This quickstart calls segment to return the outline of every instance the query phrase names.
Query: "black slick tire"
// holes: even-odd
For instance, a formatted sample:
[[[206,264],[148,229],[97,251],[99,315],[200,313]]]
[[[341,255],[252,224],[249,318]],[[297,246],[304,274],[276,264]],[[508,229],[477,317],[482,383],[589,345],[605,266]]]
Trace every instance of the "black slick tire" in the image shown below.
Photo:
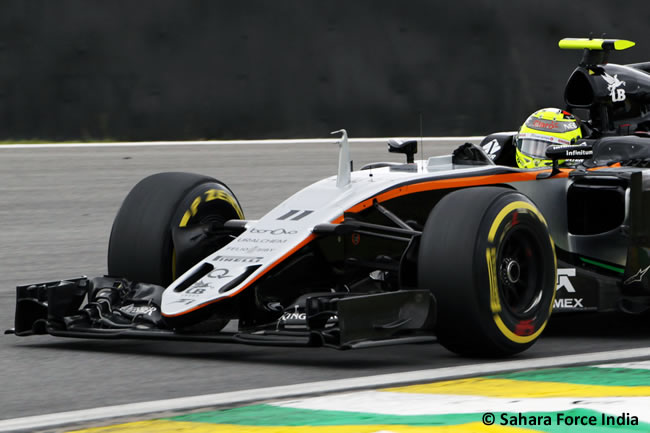
[[[436,298],[438,314],[436,333],[440,344],[453,352],[466,356],[495,357],[512,355],[523,351],[533,345],[545,327],[550,316],[555,296],[556,262],[553,243],[543,216],[531,201],[520,193],[504,187],[476,187],[451,192],[436,205],[430,214],[423,230],[418,257],[418,285],[430,289]]]
[[[222,183],[211,177],[190,173],[169,172],[155,174],[145,178],[135,185],[123,202],[115,218],[111,232],[108,251],[108,275],[125,278],[134,281],[167,286],[186,269],[176,269],[176,260],[171,230],[175,227],[185,227],[206,221],[222,223],[230,219],[243,219],[241,208],[233,193]]]

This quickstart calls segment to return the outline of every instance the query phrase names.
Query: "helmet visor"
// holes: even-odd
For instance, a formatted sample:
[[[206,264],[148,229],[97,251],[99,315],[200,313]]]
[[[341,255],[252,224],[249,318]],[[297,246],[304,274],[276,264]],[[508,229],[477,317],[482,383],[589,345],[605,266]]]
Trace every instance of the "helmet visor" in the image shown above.
[[[552,142],[545,140],[537,138],[531,138],[528,137],[524,138],[519,138],[517,141],[517,148],[524,154],[531,157],[535,158],[546,159],[546,149],[553,144]]]
[[[534,158],[547,159],[545,152],[548,147],[552,145],[568,145],[572,143],[569,140],[555,136],[530,133],[519,133],[517,140],[517,148],[524,154]]]

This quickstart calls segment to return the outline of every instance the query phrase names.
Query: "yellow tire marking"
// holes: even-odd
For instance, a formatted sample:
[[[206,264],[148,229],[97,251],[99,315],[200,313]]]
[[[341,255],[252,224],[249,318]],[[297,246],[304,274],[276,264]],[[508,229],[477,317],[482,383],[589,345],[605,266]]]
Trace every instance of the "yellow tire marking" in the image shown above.
[[[208,202],[217,199],[217,191],[219,190],[214,189],[210,189],[204,193],[206,196],[206,202]]]
[[[190,211],[186,211],[183,216],[179,225],[179,227],[186,227],[186,226],[189,221],[191,217],[191,215]]]
[[[206,202],[212,201],[217,199],[222,200],[227,202],[234,208],[240,219],[244,218],[243,212],[238,204],[234,198],[229,194],[224,191],[215,189],[210,189],[204,193],[206,196]]]
[[[555,251],[554,243],[552,238],[549,233],[549,237],[552,250],[553,254],[554,266],[554,279],[553,277],[554,284],[556,287],[557,279],[557,259]],[[553,292],[550,305],[549,312],[552,313],[554,305],[554,303],[556,295],[556,290],[553,290]]]
[[[190,422],[154,420],[150,421],[136,422],[105,427],[77,430],[68,433],[178,433],[211,433],[215,432],[222,433],[375,433],[381,431],[397,433],[533,433],[534,430],[496,425],[487,426],[480,422],[443,426],[376,425],[344,425],[312,426],[308,425],[302,426],[255,426]],[[304,423],[308,424],[309,420],[307,418]]]
[[[589,397],[610,397],[614,396],[627,397],[647,397],[650,393],[650,386],[616,386],[588,385],[552,382],[542,382],[506,379],[471,378],[460,380],[446,381],[420,385],[385,389],[380,391],[429,394],[468,395],[488,397],[507,398],[541,398],[564,397],[576,398]]]
[[[500,301],[498,291],[497,273],[496,266],[496,248],[493,247],[486,250],[486,258],[488,266],[488,272],[490,291],[490,305],[492,313],[496,314],[502,311],[501,310]]]
[[[535,340],[541,334],[547,323],[547,319],[534,334],[523,336],[518,335],[511,331],[505,324],[499,314],[501,311],[496,274],[496,248],[488,248],[486,255],[490,288],[490,305],[494,321],[498,328],[505,337],[514,342],[520,344],[525,344]],[[488,233],[488,242],[493,243],[498,228],[507,215],[514,210],[523,208],[528,210],[535,214],[542,223],[547,226],[546,220],[532,204],[522,201],[515,201],[507,205],[498,213],[493,222]],[[553,307],[553,301],[550,305],[551,311]],[[555,260],[554,248],[552,248],[554,259]],[[494,250],[493,254],[489,250]]]
[[[243,212],[234,198],[230,195],[223,191],[214,189],[211,189],[203,193],[205,196],[205,202],[216,200],[222,200],[227,202],[234,208],[240,220],[244,218]],[[179,224],[179,227],[186,227],[191,217],[197,215],[199,204],[200,206],[202,199],[200,195],[193,200],[190,209],[185,212]]]
[[[201,202],[202,201],[200,196],[195,198],[190,207],[190,211],[192,216],[195,216],[198,210],[198,208]]]
[[[534,206],[529,203],[522,201],[516,201],[507,205],[499,212],[494,221],[490,229],[488,236],[488,241],[492,243],[498,227],[507,214],[514,210],[518,208],[524,208],[529,210],[535,214],[545,225],[547,225],[546,221],[542,215],[538,211]]]

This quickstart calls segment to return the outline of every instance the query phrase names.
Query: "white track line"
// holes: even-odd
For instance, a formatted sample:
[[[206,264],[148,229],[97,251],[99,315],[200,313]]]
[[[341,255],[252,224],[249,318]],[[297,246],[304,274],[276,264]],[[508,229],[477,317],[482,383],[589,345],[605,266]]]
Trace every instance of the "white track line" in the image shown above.
[[[113,147],[117,148],[124,147],[176,146],[228,145],[248,145],[259,144],[272,145],[295,144],[331,144],[336,142],[337,138],[333,138],[323,139],[295,139],[241,140],[217,140],[195,141],[161,141],[139,142],[100,142],[78,143],[56,143],[34,144],[8,144],[0,145],[0,150],[17,149],[67,148],[92,148]],[[465,137],[426,137],[422,138],[424,144],[430,143],[474,141],[481,140],[484,136],[469,136]],[[350,138],[350,143],[387,143],[388,139],[396,137],[389,137],[385,138]],[[420,141],[420,137],[403,137],[399,139],[411,139]]]
[[[136,416],[160,412],[185,410],[224,405],[232,405],[315,394],[384,387],[490,374],[519,370],[589,364],[645,358],[650,358],[650,348],[640,348],[583,354],[494,362],[482,364],[458,366],[417,371],[370,376],[359,378],[344,379],[230,392],[119,405],[11,419],[0,421],[0,432],[23,430],[32,431],[39,428],[50,428],[63,425],[81,423],[119,417]]]

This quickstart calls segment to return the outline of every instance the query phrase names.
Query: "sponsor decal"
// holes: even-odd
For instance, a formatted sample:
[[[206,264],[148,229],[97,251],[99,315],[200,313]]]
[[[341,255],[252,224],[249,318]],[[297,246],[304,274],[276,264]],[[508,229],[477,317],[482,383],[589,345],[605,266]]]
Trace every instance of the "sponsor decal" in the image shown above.
[[[569,157],[583,156],[587,156],[591,157],[593,155],[593,151],[591,150],[580,149],[578,150],[567,150],[566,154],[568,158]]]
[[[252,243],[271,244],[277,244],[286,243],[288,239],[277,239],[255,238],[238,238],[237,241],[240,242]]]
[[[300,313],[298,309],[298,305],[294,305],[294,311],[292,312],[286,312],[280,317],[279,321],[284,322],[290,320],[298,320],[305,321],[306,319],[306,313]]]
[[[624,281],[625,286],[626,285],[631,284],[637,282],[641,282],[643,279],[645,275],[650,269],[650,265],[643,269],[640,269],[633,275]]]
[[[157,308],[154,306],[148,305],[144,305],[138,306],[131,304],[119,308],[119,310],[125,313],[132,315],[150,315],[156,312]]]
[[[498,141],[497,139],[494,139],[482,146],[483,150],[492,158],[490,159],[495,159],[497,155],[497,153],[501,150],[501,146]]]
[[[300,312],[298,305],[294,305],[294,311],[290,312],[284,312],[277,322],[286,322],[291,320],[306,321],[306,312]],[[328,322],[338,321],[338,318],[337,314],[332,314],[328,320]]]
[[[538,118],[534,118],[526,121],[526,126],[533,129],[540,131],[558,132],[561,133],[571,131],[578,129],[578,126],[576,122],[568,121],[564,121],[560,122],[554,119],[547,120]],[[570,114],[565,112],[565,116]]]
[[[262,261],[263,257],[238,256],[216,256],[213,261],[217,262],[218,261],[222,262],[243,263],[257,263]]]
[[[191,297],[203,295],[207,290],[212,289],[211,285],[202,281],[198,281],[191,286],[187,289],[182,292],[183,296],[191,296]]]
[[[567,308],[586,308],[583,304],[583,298],[563,298],[561,299],[556,299],[554,303],[554,308],[558,309]]]
[[[613,102],[620,102],[626,100],[626,95],[625,90],[619,87],[626,85],[626,82],[618,79],[617,74],[611,77],[608,73],[603,73],[602,77],[607,83],[607,88],[610,93],[611,98]]]
[[[533,133],[527,132],[529,133],[520,133],[518,137],[522,139],[525,138],[536,139],[553,143],[557,143],[557,145],[571,145],[570,141],[563,138],[558,137],[550,135],[546,135]]]
[[[553,130],[557,129],[560,127],[560,123],[556,121],[547,121],[539,119],[535,119],[532,123],[531,127],[535,128]]]
[[[565,269],[557,269],[557,273],[556,292],[563,288],[570,293],[575,293],[576,291],[571,282],[570,277],[576,277],[576,268],[567,268]]]
[[[229,274],[229,270],[224,268],[218,268],[220,269],[215,269],[209,273],[207,275],[208,278],[213,278],[220,279],[227,278],[231,278],[234,276]]]
[[[240,246],[228,246],[224,250],[237,252],[242,253],[252,254],[257,253],[269,253],[275,250],[272,248],[262,248],[256,245],[254,245],[249,247],[249,246],[244,247]]]
[[[263,229],[251,228],[250,233],[264,234],[277,235],[287,235],[296,234],[298,230],[287,230],[283,228],[273,229]]]
[[[593,150],[590,148],[581,148],[574,145],[553,145],[550,149],[554,151],[565,151],[567,157],[593,157]],[[583,142],[584,143],[579,143],[582,145],[587,144]]]
[[[201,294],[205,293],[206,289],[202,287],[192,287],[185,291],[184,290],[184,294],[192,296],[199,295],[203,295]]]
[[[598,308],[599,303],[597,286],[595,286],[593,280],[588,279],[577,275],[577,270],[573,268],[560,269],[557,270],[557,284],[556,289],[557,293],[553,308],[557,310],[565,309],[582,310],[593,310]],[[577,284],[580,289],[579,298],[574,284]]]
[[[290,312],[292,313],[286,312],[288,313],[285,313],[281,316],[280,321],[296,320],[300,320],[302,321],[306,320],[306,313]]]
[[[353,233],[351,237],[352,244],[355,246],[359,245],[360,241],[360,234],[358,233]]]

